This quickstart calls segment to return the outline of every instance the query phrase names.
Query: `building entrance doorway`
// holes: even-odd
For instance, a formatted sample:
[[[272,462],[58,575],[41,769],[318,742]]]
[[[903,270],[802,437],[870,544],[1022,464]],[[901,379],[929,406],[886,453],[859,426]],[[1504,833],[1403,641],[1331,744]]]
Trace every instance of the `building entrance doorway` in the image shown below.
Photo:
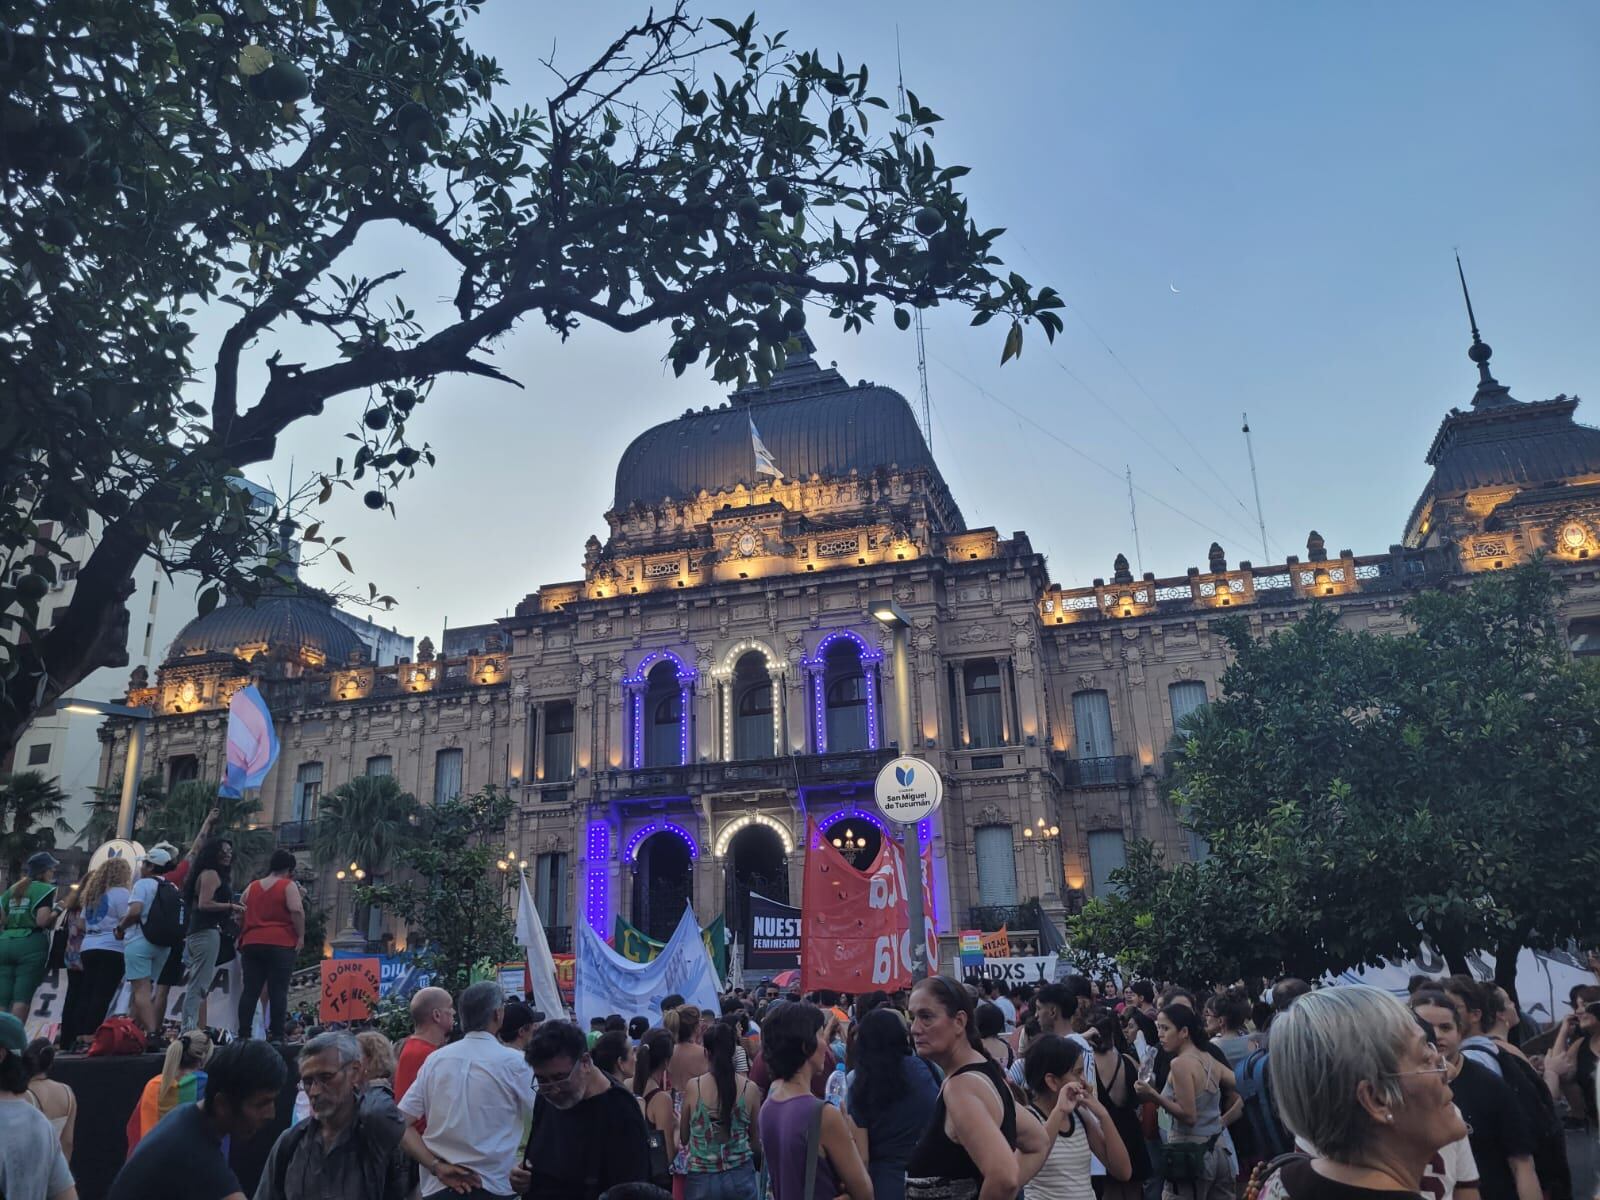
[[[726,928],[745,945],[748,934],[748,897],[753,892],[780,903],[789,903],[788,864],[782,841],[776,831],[763,824],[750,824],[733,836],[726,855],[724,908]]]
[[[659,941],[666,941],[676,928],[692,895],[692,862],[689,847],[683,839],[671,831],[662,831],[651,835],[638,846],[634,860],[632,923],[649,937]]]

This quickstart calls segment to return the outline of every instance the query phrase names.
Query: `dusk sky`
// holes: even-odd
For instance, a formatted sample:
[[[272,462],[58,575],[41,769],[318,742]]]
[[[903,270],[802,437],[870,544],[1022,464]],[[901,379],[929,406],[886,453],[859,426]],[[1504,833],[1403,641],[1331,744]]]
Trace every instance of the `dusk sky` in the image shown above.
[[[1008,228],[999,250],[1009,266],[1064,295],[1066,331],[1052,347],[1032,328],[1020,361],[999,367],[1003,324],[972,330],[958,309],[930,313],[928,335],[934,452],[969,525],[1027,531],[1056,581],[1071,587],[1108,574],[1118,551],[1136,559],[1123,468],[1132,465],[1144,570],[1180,577],[1218,539],[1232,560],[1263,561],[1239,416],[1249,411],[1272,563],[1299,553],[1315,527],[1333,552],[1380,553],[1396,540],[1428,473],[1422,458],[1446,410],[1469,403],[1476,380],[1452,253],[1459,246],[1495,373],[1522,400],[1595,393],[1577,419],[1600,424],[1600,219],[1600,7],[1587,3],[1061,4],[812,2],[758,8],[761,26],[870,68],[875,89],[893,100],[897,25],[907,86],[945,118],[934,143],[940,160],[973,168],[965,181],[979,225]],[[622,336],[586,327],[564,345],[532,321],[496,349],[495,361],[527,389],[449,377],[412,419],[414,441],[430,440],[440,462],[397,492],[398,519],[369,513],[343,491],[325,517],[366,579],[401,601],[388,621],[414,636],[501,616],[540,584],[580,578],[584,538],[601,535],[621,450],[645,427],[725,397],[698,367],[677,381],[663,364],[666,329]],[[468,30],[475,45],[497,56],[512,80],[507,102],[542,102],[554,81],[539,58],[578,68],[644,7],[498,3]],[[914,339],[888,324],[858,338],[816,314],[810,326],[823,362],[918,398]],[[354,395],[283,439],[277,460],[248,474],[278,487],[331,463],[361,410]],[[359,247],[366,265],[407,265],[403,295],[425,309],[454,289],[438,258],[392,235]],[[309,573],[325,585],[350,579],[327,559]]]

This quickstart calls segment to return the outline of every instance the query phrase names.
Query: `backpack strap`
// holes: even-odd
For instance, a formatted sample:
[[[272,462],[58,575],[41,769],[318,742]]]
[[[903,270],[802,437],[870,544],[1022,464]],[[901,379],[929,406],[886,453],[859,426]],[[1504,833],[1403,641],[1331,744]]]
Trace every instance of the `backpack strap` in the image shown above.
[[[290,1162],[309,1129],[309,1118],[290,1126],[280,1138],[275,1148],[277,1155],[274,1166],[274,1200],[283,1200],[287,1197],[286,1182]]]
[[[1293,1163],[1311,1161],[1311,1156],[1303,1152],[1296,1150],[1258,1163],[1253,1170],[1245,1190],[1243,1200],[1258,1200],[1271,1178]]]
[[[818,1100],[813,1110],[809,1124],[807,1138],[807,1154],[804,1187],[801,1200],[812,1200],[814,1194],[818,1161],[821,1150],[821,1128],[826,1102]]]

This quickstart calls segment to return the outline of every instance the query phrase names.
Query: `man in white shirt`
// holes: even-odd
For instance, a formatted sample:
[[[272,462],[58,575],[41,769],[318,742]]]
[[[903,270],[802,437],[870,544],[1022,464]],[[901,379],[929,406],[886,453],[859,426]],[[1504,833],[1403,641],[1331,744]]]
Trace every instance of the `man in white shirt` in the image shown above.
[[[993,981],[993,992],[992,1001],[1004,1016],[1007,1030],[1014,1030],[1016,1026],[1016,1009],[1010,997],[1010,986],[1006,981],[1002,980]]]
[[[497,1034],[504,1015],[505,996],[497,982],[485,981],[468,986],[455,1004],[465,1036],[459,1041],[441,1048],[429,1056],[398,1106],[408,1125],[402,1145],[424,1168],[421,1195],[469,1189],[474,1197],[513,1197],[510,1179],[525,1126],[533,1110],[533,1072],[522,1055],[499,1042]],[[418,1132],[417,1122],[425,1121],[426,1133]]]

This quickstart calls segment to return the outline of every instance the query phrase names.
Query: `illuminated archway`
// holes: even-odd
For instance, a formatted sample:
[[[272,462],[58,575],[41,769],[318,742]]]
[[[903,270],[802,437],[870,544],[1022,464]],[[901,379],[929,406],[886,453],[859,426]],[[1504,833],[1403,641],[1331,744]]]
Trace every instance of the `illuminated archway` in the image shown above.
[[[771,829],[779,838],[785,854],[793,854],[795,847],[795,841],[787,826],[776,818],[762,813],[750,813],[736,819],[725,826],[716,839],[713,849],[716,858],[724,858],[733,839],[738,833],[752,825],[760,825]]]

